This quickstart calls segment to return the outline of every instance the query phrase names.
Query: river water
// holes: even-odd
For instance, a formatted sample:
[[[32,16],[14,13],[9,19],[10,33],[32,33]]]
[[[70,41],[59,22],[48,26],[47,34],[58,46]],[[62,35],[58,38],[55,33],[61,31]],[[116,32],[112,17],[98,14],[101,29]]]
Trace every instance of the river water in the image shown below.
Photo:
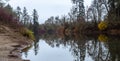
[[[45,35],[39,36],[39,40],[34,42],[33,46],[29,47],[23,51],[22,56],[23,59],[26,59],[32,61],[120,61],[120,37],[118,36],[116,36],[100,34],[101,35],[75,35],[71,36],[51,35]]]

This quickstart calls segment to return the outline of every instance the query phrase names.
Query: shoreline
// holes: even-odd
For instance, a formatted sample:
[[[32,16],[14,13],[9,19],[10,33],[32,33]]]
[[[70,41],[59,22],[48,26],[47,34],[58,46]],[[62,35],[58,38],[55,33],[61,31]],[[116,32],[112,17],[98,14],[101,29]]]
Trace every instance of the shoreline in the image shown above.
[[[22,57],[22,50],[27,47],[31,45],[32,45],[33,41],[29,39],[28,38],[21,35],[17,32],[13,31],[14,30],[10,28],[5,26],[0,26],[0,61],[30,61],[28,60],[23,60]]]

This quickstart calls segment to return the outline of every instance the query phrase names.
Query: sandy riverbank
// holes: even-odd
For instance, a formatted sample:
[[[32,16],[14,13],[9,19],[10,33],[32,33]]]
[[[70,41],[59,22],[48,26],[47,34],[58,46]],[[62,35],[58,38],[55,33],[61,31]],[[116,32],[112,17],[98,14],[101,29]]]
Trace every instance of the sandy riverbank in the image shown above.
[[[25,37],[24,37],[14,30],[8,27],[4,26],[1,26],[0,24],[0,61],[26,61],[21,58],[22,54],[21,56],[21,50],[26,47],[31,45],[32,43],[33,42],[29,39]]]

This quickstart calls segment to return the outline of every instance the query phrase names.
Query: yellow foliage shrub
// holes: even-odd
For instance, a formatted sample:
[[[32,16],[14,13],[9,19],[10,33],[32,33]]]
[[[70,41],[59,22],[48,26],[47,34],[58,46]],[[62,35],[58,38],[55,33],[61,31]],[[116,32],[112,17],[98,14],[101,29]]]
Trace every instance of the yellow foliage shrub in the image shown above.
[[[22,35],[27,37],[33,40],[35,40],[35,39],[34,35],[32,31],[27,29],[28,28],[22,28],[21,27],[20,32]]]
[[[99,41],[103,42],[107,42],[108,41],[108,37],[102,34],[100,34],[98,38]]]
[[[101,21],[98,25],[99,30],[105,30],[106,29],[108,25],[107,22],[103,21]]]

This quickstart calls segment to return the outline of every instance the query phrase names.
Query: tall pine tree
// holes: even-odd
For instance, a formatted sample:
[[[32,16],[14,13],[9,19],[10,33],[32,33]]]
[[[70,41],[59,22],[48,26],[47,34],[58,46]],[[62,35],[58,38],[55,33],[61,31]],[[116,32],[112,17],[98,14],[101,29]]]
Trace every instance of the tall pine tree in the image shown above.
[[[27,17],[28,15],[26,7],[24,7],[22,15],[22,22],[24,26],[26,25],[27,21]]]
[[[33,30],[35,33],[38,32],[39,23],[38,22],[38,14],[35,8],[33,11]]]
[[[21,17],[21,13],[22,15],[21,8],[18,6],[16,10],[17,18],[20,23]]]

